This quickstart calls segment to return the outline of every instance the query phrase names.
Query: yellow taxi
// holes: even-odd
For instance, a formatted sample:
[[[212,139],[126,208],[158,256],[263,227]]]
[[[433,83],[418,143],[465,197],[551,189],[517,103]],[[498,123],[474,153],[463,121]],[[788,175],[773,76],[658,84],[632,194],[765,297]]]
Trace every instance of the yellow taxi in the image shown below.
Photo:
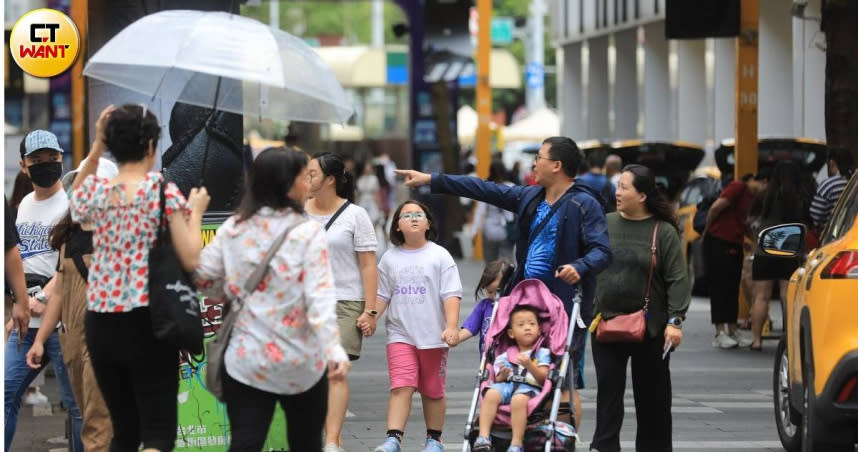
[[[858,297],[858,227],[855,223],[858,215],[858,177],[852,177],[821,236],[819,247],[806,253],[806,228],[800,224],[779,225],[761,231],[753,265],[755,279],[789,279],[784,322],[786,331],[778,346],[773,375],[775,417],[780,440],[788,452],[836,451],[853,451],[853,445],[858,439]]]

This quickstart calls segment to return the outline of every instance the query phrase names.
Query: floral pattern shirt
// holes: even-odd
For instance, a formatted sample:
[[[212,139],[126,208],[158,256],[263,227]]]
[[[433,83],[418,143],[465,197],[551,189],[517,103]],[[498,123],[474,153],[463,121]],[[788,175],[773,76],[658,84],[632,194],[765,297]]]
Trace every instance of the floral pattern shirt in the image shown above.
[[[160,188],[164,177],[159,173],[151,172],[137,184],[137,192],[132,200],[128,201],[125,196],[125,183],[111,185],[108,179],[91,175],[71,195],[70,208],[72,221],[93,227],[93,251],[88,280],[87,297],[87,310],[104,313],[118,313],[149,306],[148,282],[149,272],[149,251],[155,242],[161,210],[160,201]],[[165,188],[166,216],[169,220],[176,211],[190,212],[188,203],[176,185],[168,182]]]
[[[228,219],[218,230],[213,240],[203,249],[195,279],[200,290],[211,299],[224,302],[240,297],[242,303],[225,356],[226,371],[234,379],[246,385],[274,394],[297,394],[307,391],[321,378],[329,361],[349,361],[341,345],[337,323],[334,281],[328,255],[326,235],[322,225],[314,221],[307,221],[293,229],[272,259],[265,277],[251,294],[245,292],[244,284],[280,233],[303,217],[289,210],[276,210],[264,207],[249,219],[238,223],[235,216]]]

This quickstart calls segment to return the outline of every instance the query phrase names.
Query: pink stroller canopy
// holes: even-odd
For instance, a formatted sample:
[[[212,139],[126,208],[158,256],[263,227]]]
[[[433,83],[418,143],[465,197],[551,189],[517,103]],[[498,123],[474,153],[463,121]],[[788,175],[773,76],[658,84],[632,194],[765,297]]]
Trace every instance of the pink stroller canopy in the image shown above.
[[[499,346],[494,349],[498,355],[506,351],[508,347],[516,344],[507,336],[506,331],[512,311],[519,306],[529,306],[539,311],[539,319],[543,335],[547,343],[543,342],[540,346],[549,348],[552,354],[556,356],[563,353],[569,325],[568,316],[565,311],[562,301],[548,289],[544,283],[537,279],[526,279],[517,284],[508,296],[500,298],[496,310],[495,318],[488,331],[486,339],[487,350],[491,343]]]

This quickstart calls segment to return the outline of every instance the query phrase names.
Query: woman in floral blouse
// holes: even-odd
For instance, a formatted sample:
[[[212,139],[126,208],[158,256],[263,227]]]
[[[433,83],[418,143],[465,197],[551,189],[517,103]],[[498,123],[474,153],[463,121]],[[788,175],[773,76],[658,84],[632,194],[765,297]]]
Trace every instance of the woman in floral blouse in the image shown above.
[[[286,413],[290,448],[297,451],[319,451],[322,447],[322,431],[327,409],[328,379],[343,381],[350,366],[348,357],[341,345],[337,325],[334,281],[328,257],[326,234],[319,222],[303,220],[303,206],[309,191],[308,158],[303,152],[283,147],[264,150],[253,163],[248,178],[248,188],[237,214],[231,217],[221,226],[213,240],[203,251],[196,274],[198,287],[209,297],[224,302],[241,297],[243,305],[235,324],[225,357],[224,397],[232,433],[230,451],[261,450],[271,422],[275,406],[278,401]],[[272,259],[264,279],[252,294],[244,293],[244,284],[280,233],[297,222],[303,222],[291,231]]]
[[[160,126],[156,117],[139,105],[125,105],[116,109],[110,106],[103,111],[96,124],[97,135],[86,161],[75,180],[70,205],[72,220],[93,231],[93,251],[87,285],[86,341],[96,379],[110,413],[114,431],[110,450],[138,450],[142,442],[144,451],[169,451],[174,448],[177,428],[178,348],[154,338],[149,311],[148,276],[149,249],[153,246],[162,207],[169,222],[169,229],[176,252],[184,268],[189,271],[196,267],[201,247],[200,223],[209,201],[205,188],[192,190],[187,202],[175,184],[167,183],[165,190],[165,206],[160,206],[160,188],[165,182],[160,173],[150,172],[156,160]],[[112,179],[98,177],[95,173],[106,146],[119,164],[119,175]]]

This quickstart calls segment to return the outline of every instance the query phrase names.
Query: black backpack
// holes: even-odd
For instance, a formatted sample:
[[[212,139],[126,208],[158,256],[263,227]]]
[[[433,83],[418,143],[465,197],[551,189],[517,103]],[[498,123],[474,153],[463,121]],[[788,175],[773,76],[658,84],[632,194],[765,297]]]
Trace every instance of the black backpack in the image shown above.
[[[700,234],[702,234],[705,228],[708,214],[711,207],[720,196],[721,191],[719,189],[718,191],[702,198],[698,203],[696,212],[693,218],[693,229]]]

